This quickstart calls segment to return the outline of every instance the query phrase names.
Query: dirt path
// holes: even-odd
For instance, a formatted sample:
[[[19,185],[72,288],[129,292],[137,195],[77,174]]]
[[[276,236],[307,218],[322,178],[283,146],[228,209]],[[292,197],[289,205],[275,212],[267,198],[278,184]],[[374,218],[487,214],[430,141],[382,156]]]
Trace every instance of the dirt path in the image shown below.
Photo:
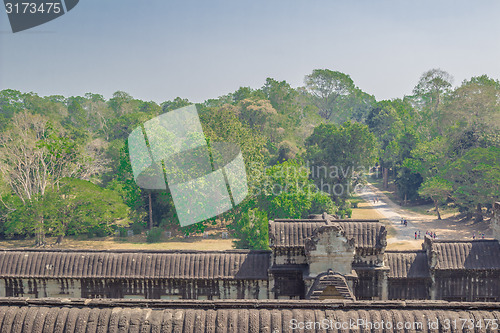
[[[419,248],[427,231],[436,233],[437,239],[472,239],[474,232],[479,239],[482,233],[487,237],[491,237],[491,233],[486,222],[474,224],[470,223],[468,224],[459,222],[451,217],[441,220],[437,220],[437,217],[428,215],[419,214],[403,208],[391,201],[385,194],[378,190],[375,186],[368,184],[359,195],[381,215],[384,216],[395,230],[395,236],[388,236],[388,247],[397,248]],[[401,225],[401,219],[407,219],[407,226]],[[417,238],[415,241],[415,231],[417,234]],[[420,239],[418,237],[420,231]]]

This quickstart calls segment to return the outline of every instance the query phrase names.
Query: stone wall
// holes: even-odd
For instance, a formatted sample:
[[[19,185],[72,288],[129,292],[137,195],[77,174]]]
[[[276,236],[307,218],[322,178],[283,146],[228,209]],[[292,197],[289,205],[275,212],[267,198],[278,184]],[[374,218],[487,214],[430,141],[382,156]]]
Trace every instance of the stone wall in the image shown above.
[[[303,247],[279,247],[273,249],[272,257],[271,261],[272,265],[296,265],[307,264],[306,256]]]
[[[30,279],[6,278],[0,280],[0,297],[31,297],[35,298],[52,297],[78,298],[81,297],[81,284],[79,280],[75,279]]]
[[[435,295],[434,299],[450,301],[500,301],[500,273],[497,271],[486,271],[463,270],[459,272],[453,271],[433,271]]]
[[[0,280],[0,297],[28,297],[39,298],[48,297],[81,298],[126,298],[149,299],[269,299],[269,284],[267,280],[216,279],[209,280],[169,279],[146,279],[142,280],[136,279],[41,279],[7,278]]]

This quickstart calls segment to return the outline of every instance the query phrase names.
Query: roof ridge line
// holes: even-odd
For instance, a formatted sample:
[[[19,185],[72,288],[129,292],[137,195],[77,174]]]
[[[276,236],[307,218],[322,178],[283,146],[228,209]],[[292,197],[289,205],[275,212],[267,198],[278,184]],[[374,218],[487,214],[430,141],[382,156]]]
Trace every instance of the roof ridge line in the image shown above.
[[[500,308],[500,302],[454,302],[425,300],[385,301],[364,301],[334,300],[242,300],[160,300],[144,299],[140,300],[134,299],[92,299],[76,298],[72,299],[66,298],[43,298],[15,297],[0,298],[0,305],[7,306],[56,306],[65,307],[69,306],[82,307],[95,307],[99,308],[120,307],[167,308],[189,308],[230,309],[246,308],[277,309],[303,308],[338,309],[403,309],[465,309],[469,310],[480,309],[496,309]]]
[[[211,254],[226,254],[239,253],[243,254],[256,253],[270,253],[270,250],[255,250],[239,249],[217,250],[174,250],[176,249],[168,250],[160,250],[128,249],[88,249],[54,248],[0,248],[0,252],[34,252],[41,253],[39,252],[66,253],[129,253],[138,254],[142,253],[147,254],[189,253],[204,254],[204,253]]]

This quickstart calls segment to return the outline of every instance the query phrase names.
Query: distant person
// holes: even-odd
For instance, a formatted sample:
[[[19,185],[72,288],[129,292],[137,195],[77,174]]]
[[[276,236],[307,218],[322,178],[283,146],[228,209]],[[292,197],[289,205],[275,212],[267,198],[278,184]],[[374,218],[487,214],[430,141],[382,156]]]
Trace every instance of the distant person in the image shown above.
[[[417,233],[416,230],[414,235],[415,241],[417,238]]]
[[[485,234],[483,232],[482,234],[482,239],[486,238],[485,237]]]
[[[422,238],[421,237],[421,234],[419,229],[418,234],[418,239]]]
[[[474,232],[473,234],[473,240],[477,239],[476,238],[476,236]]]

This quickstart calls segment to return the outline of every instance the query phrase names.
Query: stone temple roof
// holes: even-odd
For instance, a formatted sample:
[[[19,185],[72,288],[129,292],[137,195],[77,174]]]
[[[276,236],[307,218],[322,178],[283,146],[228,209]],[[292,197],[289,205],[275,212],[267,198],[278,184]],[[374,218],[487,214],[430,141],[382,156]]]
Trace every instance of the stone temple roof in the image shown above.
[[[254,332],[385,332],[472,332],[462,322],[470,319],[477,325],[473,332],[495,332],[492,326],[500,317],[500,303],[466,303],[434,301],[362,302],[340,301],[274,300],[261,301],[249,300],[202,301],[130,300],[51,299],[5,298],[0,300],[0,324],[3,332],[41,332],[60,333],[84,332],[88,333],[101,332],[231,332],[239,333]],[[312,325],[307,329],[292,330],[294,322],[297,325]],[[451,323],[456,320],[457,326],[447,330],[444,326],[447,320]],[[327,330],[318,323],[327,323],[334,328]]]
[[[385,247],[386,241],[386,230],[384,225],[376,220],[320,220],[316,219],[298,220],[277,220],[269,222],[269,229],[270,247],[274,248],[281,247],[305,247],[305,240],[313,235],[313,232],[323,226],[338,224],[343,230],[344,235],[348,239],[353,239],[356,248],[374,248],[381,249]]]
[[[267,279],[270,259],[270,251],[231,250],[227,251],[127,251],[115,250],[111,251],[87,250],[40,250],[24,249],[22,250],[0,250],[0,277],[33,278],[125,278],[148,279],[162,278],[183,279]]]
[[[430,278],[427,253],[424,251],[385,251],[384,258],[385,264],[390,267],[388,274],[388,278]]]
[[[436,256],[436,263],[433,269],[440,270],[500,270],[500,245],[497,240],[489,239],[479,240],[454,241],[438,240],[431,240],[430,245],[431,253]],[[427,244],[429,242],[426,238]]]

